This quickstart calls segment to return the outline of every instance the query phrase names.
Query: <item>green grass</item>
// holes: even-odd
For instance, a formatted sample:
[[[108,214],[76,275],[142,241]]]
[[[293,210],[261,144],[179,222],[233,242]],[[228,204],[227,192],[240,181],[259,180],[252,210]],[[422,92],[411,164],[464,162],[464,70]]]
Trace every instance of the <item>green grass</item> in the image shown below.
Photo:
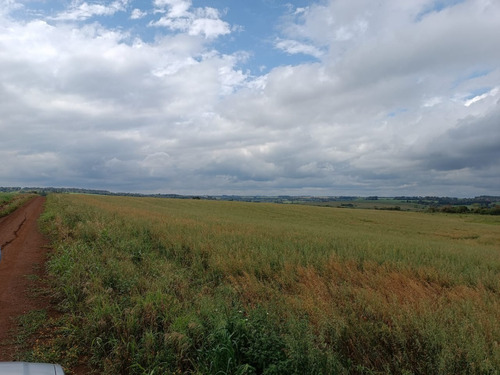
[[[110,374],[190,373],[195,374],[338,374],[346,373],[443,374],[459,373],[496,374],[500,366],[500,227],[497,218],[454,215],[366,210],[336,210],[320,207],[229,202],[65,195],[50,195],[41,223],[54,242],[54,253],[48,265],[53,280],[54,290],[64,314],[51,349],[61,357],[52,360],[75,365],[78,353],[99,372]],[[41,345],[33,350],[43,357],[44,349]]]
[[[26,342],[33,336],[40,331],[44,324],[47,320],[47,313],[45,309],[39,309],[30,311],[25,314],[21,315],[18,319],[19,332],[17,336],[18,344],[21,345],[26,345]]]
[[[36,195],[30,194],[18,193],[16,192],[12,193],[0,192],[0,217],[6,216],[14,211]]]

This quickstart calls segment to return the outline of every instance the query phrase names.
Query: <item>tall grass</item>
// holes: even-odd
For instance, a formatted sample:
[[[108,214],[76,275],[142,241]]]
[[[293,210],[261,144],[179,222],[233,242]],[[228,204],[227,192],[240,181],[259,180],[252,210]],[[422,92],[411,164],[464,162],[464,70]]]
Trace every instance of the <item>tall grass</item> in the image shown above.
[[[76,350],[98,371],[109,374],[191,373],[196,374],[312,374],[373,373],[416,374],[443,373],[497,374],[500,366],[500,223],[496,217],[482,218],[480,223],[470,216],[450,216],[416,213],[358,210],[248,203],[63,195],[50,195],[42,222],[53,241],[55,252],[49,264],[57,297],[65,314],[57,340],[50,343],[67,349],[73,358]],[[36,347],[42,361],[44,351]]]

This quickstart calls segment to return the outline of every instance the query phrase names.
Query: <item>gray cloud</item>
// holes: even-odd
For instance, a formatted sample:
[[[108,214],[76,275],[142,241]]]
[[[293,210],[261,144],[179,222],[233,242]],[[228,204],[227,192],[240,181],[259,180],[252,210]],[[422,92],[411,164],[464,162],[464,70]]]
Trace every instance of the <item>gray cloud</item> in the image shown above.
[[[264,76],[251,76],[239,66],[252,51],[225,53],[217,51],[213,39],[226,32],[201,25],[198,33],[184,27],[147,43],[125,30],[111,29],[95,23],[60,23],[51,18],[17,22],[5,11],[0,13],[0,157],[7,162],[0,166],[1,184],[76,186],[124,191],[229,194],[351,194],[382,195],[423,194],[456,195],[499,194],[500,94],[500,40],[491,36],[500,34],[500,4],[478,0],[454,2],[444,9],[433,9],[428,1],[401,2],[360,0],[315,2],[306,9],[290,9],[290,14],[282,19],[280,41],[293,41],[282,47],[290,53],[317,52],[318,62],[277,66]],[[209,8],[193,9],[190,1],[157,1],[159,16],[173,21],[186,18],[192,26],[195,19],[210,18],[230,30],[221,13]],[[129,3],[117,1],[113,11],[121,11]],[[17,7],[9,2],[11,11]]]
[[[500,159],[500,100],[489,113],[482,117],[468,117],[458,122],[456,127],[447,130],[442,134],[438,134],[435,139],[428,144],[425,149],[425,155],[421,156],[426,167],[439,171],[449,171],[465,169],[465,168],[477,170],[488,169],[493,166],[497,166]]]

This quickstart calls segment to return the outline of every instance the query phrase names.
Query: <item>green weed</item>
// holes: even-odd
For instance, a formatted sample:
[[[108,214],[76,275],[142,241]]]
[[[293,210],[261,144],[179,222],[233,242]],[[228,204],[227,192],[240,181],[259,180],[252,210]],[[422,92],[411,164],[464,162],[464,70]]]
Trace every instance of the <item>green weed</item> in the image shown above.
[[[34,194],[16,193],[5,193],[0,192],[0,217],[5,216],[13,212],[20,207],[29,200],[35,196]]]
[[[83,356],[97,371],[110,374],[190,373],[195,374],[377,374],[382,373],[405,374],[450,373],[495,374],[500,365],[500,228],[493,218],[472,219],[468,216],[449,216],[397,211],[339,210],[317,207],[247,203],[67,195],[50,195],[41,223],[54,243],[54,253],[48,265],[64,317],[64,335],[59,336],[56,345],[61,356]]]

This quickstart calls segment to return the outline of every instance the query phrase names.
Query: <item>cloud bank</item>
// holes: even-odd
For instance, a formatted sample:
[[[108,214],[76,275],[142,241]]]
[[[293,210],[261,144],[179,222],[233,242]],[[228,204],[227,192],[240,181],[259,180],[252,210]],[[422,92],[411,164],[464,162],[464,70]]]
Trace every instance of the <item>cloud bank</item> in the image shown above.
[[[500,38],[500,2],[482,0],[396,2],[392,1],[346,0],[313,2],[307,7],[283,6],[281,16],[262,38],[269,40],[269,47],[283,54],[264,76],[249,67],[257,57],[251,47],[238,44],[246,29],[225,19],[232,10],[197,6],[190,0],[156,0],[143,9],[134,1],[90,2],[75,1],[67,8],[54,11],[29,9],[29,3],[2,0],[0,4],[0,140],[0,186],[72,186],[119,191],[208,194],[414,195],[457,195],[500,194]],[[311,61],[298,63],[287,61],[295,55],[309,55]]]

